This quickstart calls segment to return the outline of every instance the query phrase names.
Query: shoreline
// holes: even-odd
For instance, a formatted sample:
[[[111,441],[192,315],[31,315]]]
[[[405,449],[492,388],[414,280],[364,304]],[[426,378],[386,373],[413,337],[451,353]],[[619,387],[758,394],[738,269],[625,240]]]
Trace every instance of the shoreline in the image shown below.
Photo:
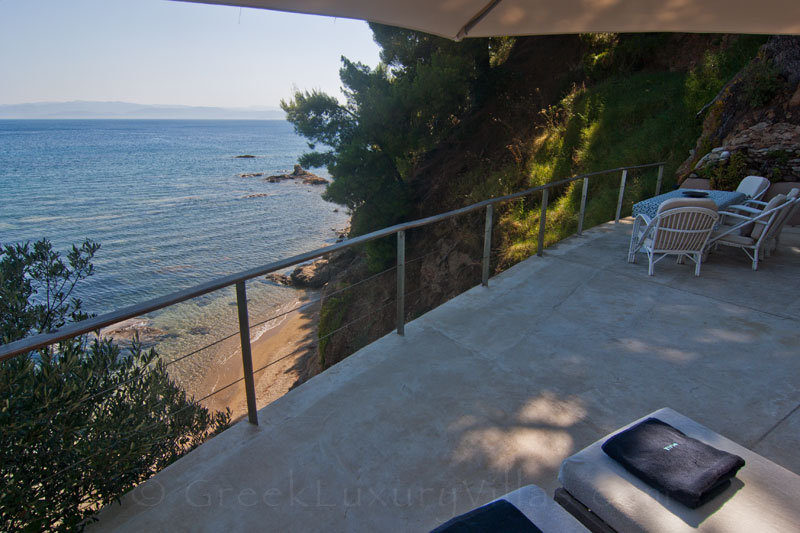
[[[275,319],[279,321],[277,325],[259,334],[254,340],[251,331],[251,347],[257,407],[261,408],[283,396],[296,385],[302,371],[309,363],[309,359],[316,356],[315,348],[319,318],[320,299],[317,292],[305,291],[300,299],[304,308]],[[196,397],[202,397],[241,378],[243,374],[241,351],[238,335],[235,339],[237,346],[228,357],[215,363],[216,368],[209,370],[196,384]],[[203,401],[203,405],[211,410],[223,410],[227,407],[231,409],[231,418],[234,423],[247,415],[247,406],[244,382],[240,382]],[[269,364],[264,370],[258,370]]]
[[[320,371],[316,349],[321,303],[321,288],[317,289],[313,278],[324,277],[325,272],[319,270],[319,260],[299,266],[295,272],[301,271],[305,284],[313,287],[287,287],[294,295],[287,304],[255,310],[251,304],[250,340],[257,409],[261,409],[276,400]],[[237,422],[247,416],[247,402],[244,382],[239,334],[227,328],[229,333],[200,349],[185,345],[183,352],[194,356],[187,358],[167,352],[164,361],[178,363],[168,369],[169,377],[184,390],[187,395],[211,411],[230,409],[232,422]],[[112,339],[124,347],[129,347],[134,336],[140,335],[144,349],[155,348],[164,357],[166,352],[159,350],[162,341],[197,335],[194,331],[205,327],[182,328],[180,332],[147,316],[140,316],[114,324],[100,331],[100,337]],[[209,335],[210,331],[200,331],[200,335]]]

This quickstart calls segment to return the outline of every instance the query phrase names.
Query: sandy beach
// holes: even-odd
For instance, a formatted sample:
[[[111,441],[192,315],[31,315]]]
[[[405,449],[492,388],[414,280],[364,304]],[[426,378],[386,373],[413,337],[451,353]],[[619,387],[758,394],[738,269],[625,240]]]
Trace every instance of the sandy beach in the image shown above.
[[[282,396],[294,386],[304,370],[315,363],[319,302],[317,293],[307,293],[302,299],[303,308],[276,319],[276,325],[251,342],[257,404],[261,408]],[[242,377],[243,369],[238,336],[230,340],[231,348],[227,357],[216,362],[214,370],[207,372],[197,385],[195,396],[199,398],[220,389]],[[236,420],[246,415],[247,409],[244,382],[240,382],[204,400],[204,405],[211,409],[222,410],[229,406],[232,412],[232,419]]]

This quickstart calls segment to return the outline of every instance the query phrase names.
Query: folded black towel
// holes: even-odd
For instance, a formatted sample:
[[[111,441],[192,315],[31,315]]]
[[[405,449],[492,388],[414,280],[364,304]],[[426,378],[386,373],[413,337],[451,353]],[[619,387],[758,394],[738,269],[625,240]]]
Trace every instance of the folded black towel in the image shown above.
[[[528,518],[513,505],[505,500],[498,500],[452,519],[433,530],[431,533],[544,533],[533,524]]]
[[[699,507],[726,489],[730,484],[730,480],[745,463],[741,457],[712,447],[688,436],[661,420],[650,418],[608,439],[602,446],[603,451],[633,474],[653,487],[691,508]]]

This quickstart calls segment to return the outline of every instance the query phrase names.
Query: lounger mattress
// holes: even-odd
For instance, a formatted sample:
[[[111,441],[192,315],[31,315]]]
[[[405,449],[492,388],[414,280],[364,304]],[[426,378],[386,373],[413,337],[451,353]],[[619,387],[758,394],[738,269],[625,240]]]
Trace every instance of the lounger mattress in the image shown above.
[[[680,532],[684,531],[767,532],[800,531],[800,476],[774,463],[668,408],[664,408],[639,419],[607,436],[565,460],[560,467],[559,480],[565,489],[618,532]],[[629,472],[602,451],[601,446],[606,439],[649,417],[658,418],[690,436],[714,447],[741,456],[747,464],[738,472],[729,488],[709,502],[696,509],[691,509],[652,488]]]

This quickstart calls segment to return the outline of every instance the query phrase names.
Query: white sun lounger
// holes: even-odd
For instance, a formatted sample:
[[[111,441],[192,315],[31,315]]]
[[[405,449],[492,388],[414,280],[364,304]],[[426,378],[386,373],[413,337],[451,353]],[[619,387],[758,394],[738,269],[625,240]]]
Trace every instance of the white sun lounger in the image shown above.
[[[684,532],[800,532],[800,476],[774,463],[668,408],[663,408],[614,432],[565,460],[560,467],[559,480],[563,488],[556,491],[556,500],[594,531],[673,533]],[[736,475],[729,488],[706,504],[695,509],[691,509],[657,491],[631,474],[602,451],[601,446],[610,437],[649,417],[658,418],[690,436],[716,448],[738,455],[747,462]]]

